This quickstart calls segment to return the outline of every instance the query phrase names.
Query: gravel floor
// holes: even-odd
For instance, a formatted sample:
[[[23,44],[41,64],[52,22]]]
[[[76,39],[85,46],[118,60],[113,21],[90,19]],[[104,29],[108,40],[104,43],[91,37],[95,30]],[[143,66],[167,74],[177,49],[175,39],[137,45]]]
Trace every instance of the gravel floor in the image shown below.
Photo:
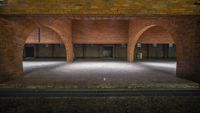
[[[103,83],[189,83],[191,82],[183,79],[181,79],[176,77],[176,62],[172,61],[147,61],[131,63],[116,61],[77,61],[73,63],[69,64],[64,61],[26,61],[23,63],[24,67],[24,76],[18,79],[7,82],[10,83],[31,83],[35,84],[52,83],[94,83],[98,84]]]

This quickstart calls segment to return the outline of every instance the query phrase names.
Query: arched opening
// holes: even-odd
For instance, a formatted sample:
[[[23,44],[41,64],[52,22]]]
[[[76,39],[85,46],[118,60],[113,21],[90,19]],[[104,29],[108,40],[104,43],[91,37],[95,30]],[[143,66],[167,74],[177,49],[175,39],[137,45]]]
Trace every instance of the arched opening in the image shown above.
[[[152,68],[152,64],[148,65],[143,65],[135,63],[117,62],[107,62],[109,63],[99,62],[98,63],[88,62],[85,63],[79,62],[67,65],[65,62],[57,64],[53,63],[49,64],[40,63],[40,65],[36,65],[35,67],[32,65],[27,66],[29,67],[33,66],[34,70],[26,71],[24,71],[27,76],[21,79],[18,81],[24,80],[24,83],[29,83],[30,81],[33,83],[51,83],[58,83],[56,82],[63,83],[80,83],[80,80],[83,84],[79,85],[81,86],[90,83],[106,83],[104,82],[110,83],[108,82],[117,83],[127,83],[127,84],[136,82],[138,83],[161,82],[176,82],[178,78],[175,78],[175,70],[172,73],[171,69],[169,70],[165,70],[167,66],[168,67],[171,68],[170,65],[158,65],[154,63]],[[170,34],[165,29],[158,27],[157,29],[155,25],[144,29],[139,33],[142,35],[137,35],[135,38],[142,43],[143,37],[143,35],[149,32],[154,32],[156,29],[162,30],[157,33],[161,32],[160,34],[154,35],[149,35],[152,36],[159,36],[159,38],[163,38],[164,37],[160,37],[163,31],[164,33]],[[16,61],[19,66],[21,66],[22,60],[22,45],[24,45],[20,39],[20,46],[17,45],[16,47],[19,47],[20,52],[15,52],[18,54],[15,56],[20,56],[20,60],[19,61],[19,57],[15,57],[18,58]],[[52,32],[56,31],[60,35],[57,37],[62,36],[62,37],[67,36],[61,34],[58,29],[57,30],[53,30]],[[151,40],[146,42],[144,42],[144,44],[148,42],[151,44]],[[36,39],[39,33],[37,31],[36,35]],[[30,41],[28,37],[26,43]],[[42,29],[40,28],[35,30],[38,31]],[[155,39],[157,40],[152,41],[154,43],[159,39]],[[133,44],[136,44],[136,41],[133,41]],[[148,76],[149,73],[154,76]],[[40,67],[41,64],[45,68]],[[174,75],[174,77],[170,77],[170,75]],[[20,70],[20,75],[22,71],[23,70]],[[157,67],[163,67],[158,69]],[[15,64],[13,67],[16,66]],[[166,43],[166,41],[163,42]],[[182,82],[182,80],[179,81]],[[28,34],[31,32],[27,33]],[[46,43],[41,43],[44,44]],[[133,53],[134,49],[132,52]],[[175,69],[174,67],[172,68]],[[172,79],[167,79],[170,78]]]
[[[47,71],[51,71],[48,69],[54,68],[62,64],[67,60],[66,53],[65,45],[62,39],[59,34],[52,29],[44,26],[39,26],[41,27],[36,28],[26,39],[24,46],[23,55],[23,72],[26,74],[31,72],[35,70],[39,71],[39,69],[46,69]]]
[[[75,57],[76,59],[74,60],[86,60],[97,61],[95,60],[102,61],[125,61],[127,57],[126,55],[127,51],[127,45],[125,44],[75,44],[74,48],[75,52]]]
[[[157,60],[155,59],[164,60],[168,60],[170,59],[175,60],[176,58],[176,46],[174,40],[169,32],[164,29],[163,27],[159,26],[152,26],[150,27],[146,27],[148,28],[144,30],[138,38],[137,42],[135,46],[135,56],[134,56],[136,60],[143,60],[152,59]]]
[[[72,35],[73,35],[74,50],[75,56],[75,60],[82,60],[86,59],[90,61],[96,60],[99,61],[123,61],[127,59],[127,43],[128,27],[129,21],[125,20],[110,20],[112,19],[104,20],[98,20],[94,19],[96,20],[74,20],[72,21],[73,25],[72,29],[73,31]]]
[[[47,27],[41,26],[43,27],[39,27],[32,32],[27,38],[24,46],[23,59],[26,60],[35,60],[39,59],[60,60],[66,60],[66,51],[65,46],[61,38],[58,33],[57,33],[53,30]]]

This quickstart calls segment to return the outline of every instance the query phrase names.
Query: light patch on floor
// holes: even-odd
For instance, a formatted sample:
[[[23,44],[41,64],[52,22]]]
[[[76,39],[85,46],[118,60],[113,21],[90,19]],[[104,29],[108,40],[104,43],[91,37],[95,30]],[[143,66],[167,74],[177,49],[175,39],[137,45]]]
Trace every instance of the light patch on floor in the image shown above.
[[[24,63],[23,61],[24,71],[24,75],[20,78],[16,80],[10,81],[7,83],[25,83],[40,84],[51,83],[88,83],[98,84],[105,83],[114,83],[118,84],[125,83],[184,83],[191,82],[186,80],[176,77],[176,62],[170,61],[147,61],[131,63],[126,62],[114,61],[77,61],[73,63],[67,63],[64,61],[25,61]]]

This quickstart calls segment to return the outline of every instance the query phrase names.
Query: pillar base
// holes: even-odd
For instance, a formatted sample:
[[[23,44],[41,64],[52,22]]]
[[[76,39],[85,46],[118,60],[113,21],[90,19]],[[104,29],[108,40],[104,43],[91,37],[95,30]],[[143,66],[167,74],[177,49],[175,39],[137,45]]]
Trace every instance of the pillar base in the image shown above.
[[[197,74],[193,75],[195,74],[190,75],[192,74],[188,75],[182,74],[177,74],[177,77],[188,80],[195,82],[200,83],[200,76]]]

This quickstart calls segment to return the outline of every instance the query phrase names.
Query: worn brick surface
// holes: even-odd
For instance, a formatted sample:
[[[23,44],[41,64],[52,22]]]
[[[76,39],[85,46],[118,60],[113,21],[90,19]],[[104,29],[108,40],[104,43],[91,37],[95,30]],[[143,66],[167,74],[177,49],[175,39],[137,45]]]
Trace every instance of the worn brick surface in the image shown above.
[[[174,42],[174,41],[170,33],[169,33],[164,29],[162,27],[156,26],[154,27],[153,27],[150,29],[149,29],[142,34],[138,41],[139,43],[148,44],[157,44],[155,43],[162,44],[160,43],[165,44],[171,44],[169,43],[173,44]]]
[[[157,18],[153,17],[145,17],[143,18],[139,17],[135,18],[130,21],[129,32],[128,54],[128,59],[130,62],[134,60],[134,54],[135,46],[137,42],[145,32],[157,26],[161,27],[167,31],[172,37],[176,45],[177,67],[177,76],[189,79],[200,82],[199,70],[198,68],[200,64],[199,53],[199,42],[200,34],[198,30],[200,26],[199,25],[199,16],[188,16],[184,17],[180,16],[178,17],[174,17],[170,16],[172,17],[161,17]]]
[[[129,21],[123,20],[76,20],[74,21],[73,22],[73,42],[79,44],[127,44],[128,38],[128,27]]]
[[[32,32],[28,37],[26,41],[26,44],[59,44],[63,43],[63,42],[58,33],[57,33],[51,29],[50,29],[47,27],[46,27],[43,26],[39,27]]]
[[[1,16],[0,23],[0,68],[1,80],[14,78],[20,76],[23,72],[22,68],[22,64],[23,48],[26,40],[28,36],[32,33],[39,27],[43,26],[47,28],[52,32],[56,33],[63,42],[65,46],[66,50],[67,61],[72,63],[74,56],[73,43],[82,43],[95,44],[93,43],[103,44],[107,43],[112,44],[122,44],[127,43],[128,45],[127,55],[128,61],[132,62],[134,59],[134,54],[135,46],[138,41],[142,41],[145,43],[153,43],[151,42],[161,43],[165,42],[166,43],[175,43],[177,48],[177,76],[189,79],[196,81],[200,81],[199,71],[198,67],[200,67],[200,61],[199,56],[200,52],[200,35],[199,31],[200,27],[199,23],[200,17],[198,16],[137,16],[133,17],[128,20],[113,20],[115,17],[112,18],[112,20],[108,19],[98,20],[102,18],[97,18],[97,20],[93,20],[92,18],[88,18],[88,20],[71,20],[66,16]],[[151,36],[156,36],[153,38],[146,38]],[[158,35],[163,37],[157,38]]]

